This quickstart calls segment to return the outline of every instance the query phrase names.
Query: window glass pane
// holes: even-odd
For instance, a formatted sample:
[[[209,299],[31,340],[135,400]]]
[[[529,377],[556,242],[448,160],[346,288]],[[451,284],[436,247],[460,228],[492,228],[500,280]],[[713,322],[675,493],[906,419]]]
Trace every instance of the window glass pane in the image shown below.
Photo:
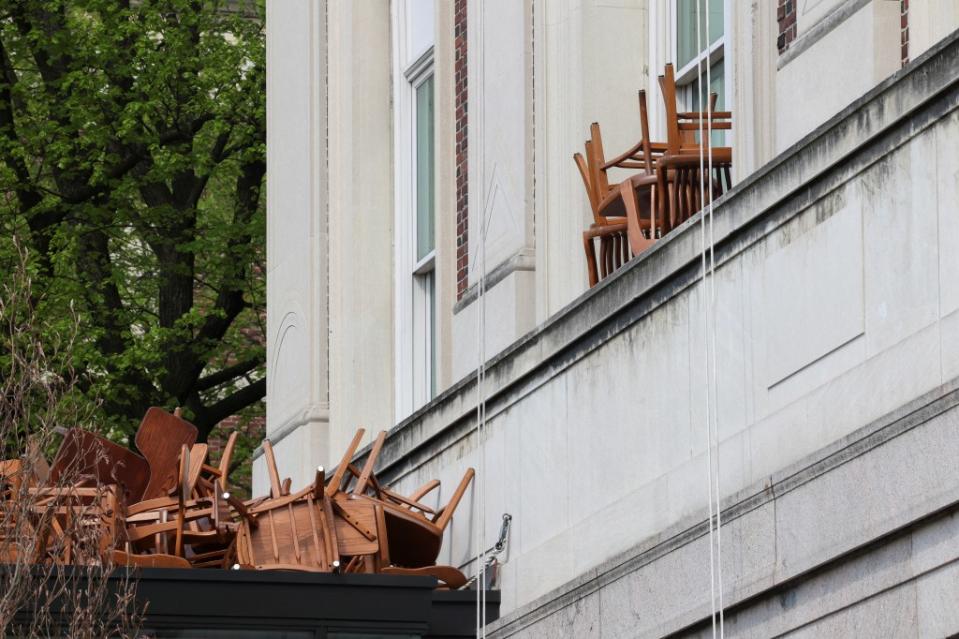
[[[697,111],[705,110],[706,100],[709,93],[717,93],[717,102],[714,110],[719,111],[725,110],[725,101],[724,97],[725,91],[724,66],[724,60],[721,59],[711,66],[708,79],[710,83],[708,93],[707,90],[707,75],[704,68],[701,81],[694,79],[691,85],[692,91],[692,99],[691,110]]]
[[[701,77],[701,82],[695,79],[689,86],[689,94],[691,98],[689,108],[693,111],[704,111],[706,107],[708,94],[717,93],[717,101],[714,111],[725,111],[725,93],[724,60],[720,59],[710,69],[709,79],[710,84],[707,92],[707,78],[705,70]],[[725,131],[714,131],[711,136],[711,146],[725,146]],[[699,141],[699,133],[695,132],[695,139]]]
[[[429,273],[428,277],[429,317],[429,328],[428,326],[430,344],[429,347],[430,351],[429,372],[429,399],[435,398],[436,392],[436,306],[435,283],[435,270]]]
[[[433,77],[431,76],[416,88],[416,190],[415,194],[416,204],[416,260],[420,260],[433,250],[434,246],[434,138]]]
[[[709,19],[709,32],[708,43],[712,44],[722,36],[724,27],[723,0],[677,0],[677,68],[681,68],[694,59],[699,52],[707,48],[706,29],[706,13],[708,5]],[[698,37],[701,46],[697,47],[697,31],[696,26],[697,4],[698,8],[701,33]]]

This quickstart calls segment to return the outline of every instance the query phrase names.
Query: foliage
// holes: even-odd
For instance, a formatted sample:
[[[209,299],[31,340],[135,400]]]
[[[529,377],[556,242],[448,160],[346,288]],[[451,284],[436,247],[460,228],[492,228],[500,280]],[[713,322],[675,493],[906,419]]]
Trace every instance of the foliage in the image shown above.
[[[264,301],[265,47],[261,4],[201,0],[0,0],[0,267],[8,271],[19,257],[8,237],[22,237],[29,250],[35,312],[45,320],[41,343],[67,333],[76,316],[80,324],[70,363],[85,372],[79,395],[102,398],[101,410],[117,433],[131,433],[149,405],[182,406],[205,438],[220,420],[246,409],[247,415],[261,411],[265,388],[263,334]]]
[[[79,327],[74,316],[50,322],[38,314],[24,252],[20,251],[0,289],[0,441],[3,447],[0,465],[0,636],[35,637],[62,636],[91,639],[109,636],[135,637],[143,616],[137,605],[135,576],[126,570],[114,571],[112,552],[120,526],[103,526],[104,519],[118,517],[119,509],[112,487],[88,485],[79,490],[71,487],[81,484],[78,466],[66,466],[56,479],[49,471],[45,456],[55,447],[57,426],[66,423],[97,430],[95,402],[76,401],[83,373],[71,367]]]

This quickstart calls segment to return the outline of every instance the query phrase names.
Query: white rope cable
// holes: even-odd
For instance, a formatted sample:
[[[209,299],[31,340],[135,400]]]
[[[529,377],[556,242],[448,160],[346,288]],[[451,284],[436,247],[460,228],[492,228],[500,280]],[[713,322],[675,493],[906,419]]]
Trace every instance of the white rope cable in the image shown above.
[[[711,621],[712,637],[717,637],[716,561],[714,547],[714,533],[712,439],[710,389],[710,306],[707,300],[707,256],[705,215],[701,211],[700,218],[702,285],[701,301],[703,314],[704,385],[704,399],[706,436],[708,522]],[[700,15],[700,5],[706,0],[697,0],[695,7],[697,50],[697,74],[696,85],[699,101],[704,100],[702,65],[702,30],[703,22]],[[699,136],[699,163],[700,203],[706,203],[706,191],[705,158],[708,141],[701,116],[698,120]],[[709,111],[709,86],[707,81],[705,98],[707,105],[707,119]],[[708,45],[707,45],[706,66],[709,74]],[[710,37],[707,28],[706,41]],[[708,5],[706,11],[708,22]],[[701,102],[698,108],[702,109]]]
[[[477,285],[478,298],[477,339],[477,397],[476,406],[477,424],[478,476],[478,500],[479,516],[475,518],[474,531],[475,547],[479,548],[477,556],[479,576],[477,582],[476,639],[486,639],[486,545],[485,541],[486,515],[485,437],[486,421],[485,367],[486,361],[485,351],[486,333],[486,247],[487,221],[485,213],[481,217],[480,241],[475,262],[479,262],[479,277]]]
[[[718,426],[718,392],[716,330],[717,321],[715,287],[715,246],[713,216],[713,192],[712,183],[713,167],[712,144],[712,99],[707,99],[706,107],[707,115],[707,138],[709,146],[707,176],[710,181],[708,194],[710,285],[710,335],[712,355],[709,361],[711,368],[713,397],[712,438],[716,445],[714,485],[715,489],[716,517],[716,564],[718,599],[719,633],[720,639],[724,639],[724,609],[721,532],[722,521],[721,510],[719,437]],[[705,30],[707,37],[707,51],[710,44],[710,12],[707,5],[705,25]],[[706,81],[707,91],[711,91],[711,62],[707,56],[706,67]]]

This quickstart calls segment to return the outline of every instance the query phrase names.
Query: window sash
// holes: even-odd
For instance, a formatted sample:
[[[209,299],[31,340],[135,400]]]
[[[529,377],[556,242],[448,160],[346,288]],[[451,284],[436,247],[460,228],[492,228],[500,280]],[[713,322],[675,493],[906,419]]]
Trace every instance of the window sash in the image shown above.
[[[724,0],[676,0],[676,66],[681,69],[698,58],[724,35]],[[707,10],[709,14],[709,33],[705,34]],[[697,39],[697,6],[699,13],[699,28],[701,32]]]

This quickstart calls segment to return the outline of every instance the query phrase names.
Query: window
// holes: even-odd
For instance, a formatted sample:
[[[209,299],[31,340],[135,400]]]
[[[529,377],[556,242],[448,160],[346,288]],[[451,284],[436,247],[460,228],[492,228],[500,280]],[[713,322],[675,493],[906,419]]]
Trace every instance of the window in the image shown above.
[[[435,321],[435,254],[434,149],[434,80],[431,72],[414,85],[415,104],[414,133],[414,160],[415,185],[414,189],[416,261],[412,269],[413,315],[413,406],[422,405],[435,395],[436,330]]]
[[[394,88],[395,210],[396,354],[396,419],[402,419],[430,400],[436,394],[436,280],[435,129],[435,80],[433,71],[434,3],[427,0],[394,0],[393,5],[394,52]]]
[[[727,110],[725,62],[725,0],[674,0],[675,49],[677,92],[683,102],[681,108],[688,110],[705,110],[706,100],[710,93],[717,93],[716,111]],[[725,132],[717,131],[712,134],[712,145],[719,146],[725,145]],[[709,76],[710,84],[707,91],[707,65],[709,65]],[[697,35],[697,15],[699,20],[699,35]],[[707,33],[707,11],[709,24]]]

